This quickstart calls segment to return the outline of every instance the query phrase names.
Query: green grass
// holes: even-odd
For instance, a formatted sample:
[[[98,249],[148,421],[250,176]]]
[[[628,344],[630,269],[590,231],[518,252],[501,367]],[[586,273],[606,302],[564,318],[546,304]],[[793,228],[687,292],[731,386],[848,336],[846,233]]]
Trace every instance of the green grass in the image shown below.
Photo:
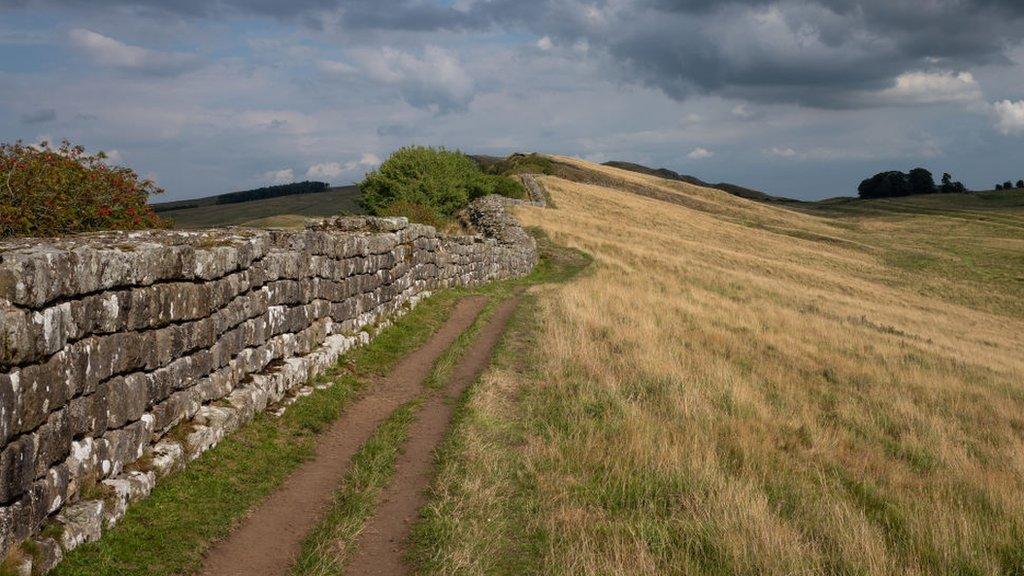
[[[406,431],[423,399],[422,393],[418,399],[396,410],[353,459],[353,466],[342,485],[336,492],[331,509],[304,540],[302,552],[290,573],[294,576],[330,576],[342,574],[365,523],[376,510],[381,492],[392,481],[397,456],[407,437]],[[457,338],[438,359],[424,384],[426,390],[437,390],[446,385],[452,369],[475,338],[480,329],[489,319],[500,298],[491,298],[472,325]],[[484,293],[505,292],[502,282],[480,289],[467,291]]]
[[[322,217],[349,213],[356,214],[364,212],[358,202],[360,194],[355,185],[330,189],[324,192],[286,196],[228,204],[211,204],[162,212],[159,216],[171,219],[175,228],[187,229],[245,225],[260,225],[267,222],[271,226],[282,226],[282,219],[273,217],[288,216],[284,221],[284,225],[293,226],[298,222],[297,217]],[[200,199],[193,201],[182,202],[190,205],[209,199]]]
[[[421,511],[421,518],[413,527],[410,556],[422,574],[441,574],[454,565],[465,567],[467,573],[494,574],[538,574],[540,553],[545,548],[547,536],[543,532],[530,529],[530,518],[538,516],[532,508],[537,501],[516,448],[525,438],[525,422],[512,416],[491,419],[480,411],[467,409],[467,403],[476,391],[472,386],[460,402],[449,433],[437,454],[437,476],[429,494],[430,504]],[[530,372],[536,317],[535,296],[528,294],[513,317],[495,353],[493,364],[497,368]],[[476,477],[487,477],[488,484],[476,487],[491,494],[491,488],[515,487],[489,498],[489,508],[459,507],[454,505],[473,499],[470,489],[453,479],[474,476],[466,468],[480,466],[485,462],[487,471],[477,470]],[[455,560],[445,557],[446,551],[462,549],[454,541],[476,544],[467,554],[470,558]],[[481,445],[492,455],[485,459],[465,456]],[[466,491],[441,497],[435,493],[441,489]],[[471,540],[462,537],[467,526],[475,533]],[[471,431],[474,437],[471,445],[468,435]]]
[[[353,551],[364,524],[376,510],[381,492],[392,480],[397,456],[407,437],[407,429],[423,399],[423,393],[418,399],[397,409],[353,458],[352,467],[341,487],[336,491],[331,509],[304,540],[302,551],[291,571],[292,576],[323,576],[340,575]],[[486,323],[500,299],[491,298],[472,325],[451,344],[437,360],[424,384],[426,389],[439,389],[446,384],[452,368],[475,338],[481,327]],[[504,292],[501,282],[481,289],[466,290],[462,292],[488,293]]]
[[[830,218],[833,222],[849,228],[863,249],[879,256],[887,268],[887,276],[880,279],[889,285],[911,288],[922,294],[994,313],[1024,318],[1024,299],[1019,298],[1024,288],[1024,250],[1024,192],[1011,190],[958,194],[938,194],[871,200],[845,198],[795,205],[793,209]]]
[[[161,481],[149,497],[131,506],[125,518],[99,541],[75,549],[56,569],[53,574],[70,576],[135,575],[169,575],[193,571],[200,566],[203,554],[213,540],[224,537],[247,512],[281,484],[285,477],[313,455],[317,435],[339,416],[345,407],[365,385],[369,376],[386,374],[403,355],[421,345],[447,318],[459,295],[453,291],[444,291],[425,301],[380,334],[367,346],[347,354],[337,368],[322,378],[334,381],[334,385],[298,400],[279,419],[263,413],[180,472]]]
[[[421,401],[417,400],[399,408],[384,422],[353,458],[352,467],[336,494],[331,509],[305,539],[302,551],[290,574],[297,576],[325,576],[342,574],[346,558],[350,555],[365,522],[376,509],[380,493],[390,482],[394,475],[396,458],[406,438],[408,428]]]
[[[467,573],[516,575],[542,573],[540,561],[549,537],[544,531],[531,529],[531,519],[540,516],[528,471],[517,450],[526,437],[528,423],[516,417],[517,409],[512,407],[500,417],[490,419],[483,411],[467,408],[477,390],[475,385],[470,387],[459,401],[452,425],[436,456],[436,476],[429,493],[429,503],[421,512],[420,520],[413,527],[409,556],[422,574],[443,574],[454,565],[463,567]],[[537,324],[540,320],[536,304],[536,294],[528,291],[513,316],[495,352],[492,364],[496,369],[536,375]],[[592,262],[587,254],[555,245],[540,230],[532,230],[543,257],[526,283],[537,284],[566,282],[585,272]],[[490,493],[489,508],[455,507],[457,503],[472,500],[474,490],[489,492],[500,487],[500,494]],[[453,545],[456,540],[478,544],[465,559],[444,558],[446,551],[460,548]],[[485,476],[488,484],[469,488],[453,479]],[[534,414],[548,426],[557,411],[553,409],[545,414]],[[488,451],[488,458],[466,457],[481,447]],[[438,490],[466,490],[466,494],[439,495]],[[467,468],[484,464],[488,468],[471,475]],[[470,541],[461,531],[467,527],[475,533]],[[551,396],[549,404],[552,408],[562,400]],[[437,375],[445,369],[445,363],[438,362]],[[521,397],[519,406],[529,406],[529,401]]]
[[[303,542],[303,550],[291,573],[295,576],[326,576],[342,574],[365,522],[376,509],[381,491],[389,484],[394,473],[395,459],[406,437],[405,431],[418,405],[414,402],[397,410],[353,460],[353,467],[342,486],[336,492],[331,510]],[[459,296],[486,295],[491,298],[473,324],[454,341],[436,362],[425,383],[426,390],[437,390],[447,385],[453,368],[466,351],[501,302],[528,285],[569,279],[589,264],[589,258],[578,252],[554,246],[540,231],[535,231],[542,257],[535,271],[526,278],[492,283],[482,287],[453,290]]]

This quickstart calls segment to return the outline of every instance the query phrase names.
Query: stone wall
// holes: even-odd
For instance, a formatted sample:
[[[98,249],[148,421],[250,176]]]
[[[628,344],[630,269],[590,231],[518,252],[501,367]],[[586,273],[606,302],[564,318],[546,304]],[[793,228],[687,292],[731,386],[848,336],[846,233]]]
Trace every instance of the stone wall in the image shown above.
[[[99,536],[101,528],[119,520],[128,502],[147,495],[157,479],[193,459],[262,410],[281,405],[352,346],[368,341],[372,330],[437,288],[468,285],[528,274],[538,259],[535,245],[497,196],[472,202],[466,216],[478,235],[450,236],[400,218],[345,217],[322,220],[300,231],[269,231],[237,228],[194,232],[156,231],[86,235],[54,240],[22,240],[0,243],[0,474],[0,553],[38,532],[47,522],[61,524],[57,537],[34,539],[46,570],[66,550]],[[82,496],[99,492],[105,496],[88,501]]]
[[[542,185],[538,179],[540,175],[536,174],[524,173],[518,175],[519,179],[527,193],[528,197],[527,203],[536,206],[543,207],[547,207],[547,195]]]

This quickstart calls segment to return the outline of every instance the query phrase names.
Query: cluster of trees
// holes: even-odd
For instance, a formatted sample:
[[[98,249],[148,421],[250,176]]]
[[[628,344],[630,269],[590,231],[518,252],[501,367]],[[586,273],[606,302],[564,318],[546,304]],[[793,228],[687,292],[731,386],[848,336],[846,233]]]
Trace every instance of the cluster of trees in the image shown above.
[[[56,148],[45,142],[32,147],[22,143],[0,144],[0,238],[15,236],[54,236],[80,232],[107,230],[127,230],[162,227],[168,224],[156,215],[148,203],[149,196],[164,192],[150,180],[141,178],[129,168],[109,165],[103,153],[87,154],[83,147],[73,145],[65,140]]]
[[[1016,182],[1016,186],[1010,181],[1006,181],[1004,184],[995,184],[995,190],[1005,190],[1020,189],[1024,189],[1024,179],[1021,179]]]
[[[372,215],[405,216],[411,220],[444,228],[453,221],[453,216],[473,199],[490,194],[496,194],[516,198],[526,198],[526,192],[518,181],[504,175],[484,173],[476,162],[460,152],[439,148],[412,146],[398,149],[376,170],[369,172],[359,186],[362,206]]]
[[[925,168],[914,168],[908,173],[897,171],[888,171],[877,174],[861,182],[858,188],[860,198],[879,198],[938,193],[960,193],[967,192],[966,188],[960,181],[954,181],[949,173],[943,173],[940,185],[936,185],[932,173]]]
[[[250,190],[228,193],[217,196],[216,204],[231,204],[277,197],[301,194],[307,194],[326,191],[329,187],[329,183],[314,181],[304,181],[295,183],[286,184],[263,187]]]

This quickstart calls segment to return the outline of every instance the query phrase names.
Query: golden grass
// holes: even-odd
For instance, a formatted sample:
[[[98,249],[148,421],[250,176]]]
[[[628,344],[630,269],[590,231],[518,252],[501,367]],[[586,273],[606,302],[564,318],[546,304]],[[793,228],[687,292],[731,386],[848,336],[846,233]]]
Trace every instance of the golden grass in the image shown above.
[[[559,157],[564,162],[682,197],[676,203],[550,177],[543,179],[559,209],[521,209],[522,220],[545,231],[555,242],[583,250],[595,258],[591,272],[573,282],[537,292],[533,320],[513,331],[511,347],[482,380],[444,455],[424,523],[417,558],[428,573],[649,574],[1024,574],[1024,318],[999,312],[997,303],[1012,300],[1020,269],[1001,271],[1010,279],[976,302],[958,279],[895,264],[881,237],[911,251],[921,217],[841,220],[738,199],[721,192]],[[1022,243],[1011,236],[1006,243],[982,239],[1019,260]],[[979,229],[946,217],[941,224],[974,239]]]

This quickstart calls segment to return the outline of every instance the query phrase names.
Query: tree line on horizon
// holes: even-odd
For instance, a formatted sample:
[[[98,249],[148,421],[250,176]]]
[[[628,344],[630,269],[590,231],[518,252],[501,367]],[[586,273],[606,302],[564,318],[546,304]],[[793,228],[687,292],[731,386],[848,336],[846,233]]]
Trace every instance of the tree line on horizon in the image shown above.
[[[1015,185],[1009,180],[1001,184],[996,184],[994,188],[996,190],[1005,190],[1020,189],[1024,189],[1024,179],[1019,179]]]
[[[858,193],[861,198],[880,198],[939,193],[963,193],[968,191],[963,182],[955,181],[949,173],[943,173],[941,184],[937,185],[931,172],[924,168],[913,168],[909,173],[898,171],[890,171],[882,172],[862,181],[858,188]]]
[[[897,171],[887,171],[876,174],[870,178],[863,180],[858,187],[858,194],[860,198],[880,198],[939,193],[965,193],[970,192],[962,182],[954,181],[952,176],[948,173],[943,173],[939,184],[935,183],[933,175],[928,169],[918,167],[913,169],[908,173]],[[1024,179],[1020,179],[1015,185],[1010,181],[995,185],[994,190],[1003,190],[1024,189]]]

